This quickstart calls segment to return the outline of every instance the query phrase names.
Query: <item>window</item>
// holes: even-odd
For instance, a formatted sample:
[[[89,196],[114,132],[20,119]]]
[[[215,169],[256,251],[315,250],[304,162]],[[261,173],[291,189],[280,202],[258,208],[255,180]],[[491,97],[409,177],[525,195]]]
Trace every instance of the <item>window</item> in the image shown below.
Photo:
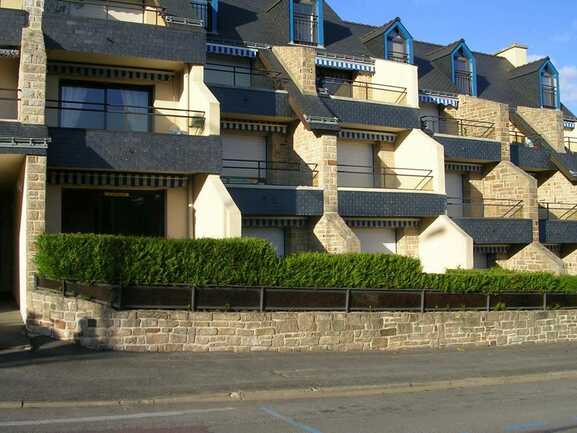
[[[204,28],[208,31],[213,31],[212,26],[212,9],[211,5],[208,0],[194,0],[191,2],[192,12],[193,18],[200,20],[204,23]]]
[[[291,5],[292,20],[291,27],[291,40],[295,43],[307,45],[321,45],[324,43],[323,38],[323,15],[322,11],[323,5],[323,0],[292,0]]]
[[[470,71],[469,61],[466,57],[460,56],[455,60],[455,69],[456,85],[460,92],[469,95],[471,94],[471,87],[472,75]]]
[[[317,68],[317,88],[328,93],[329,94],[335,96],[353,98],[353,90],[354,74],[352,71],[322,68]]]
[[[119,130],[139,132],[147,132],[151,130],[153,116],[150,110],[152,93],[150,88],[126,87],[102,84],[78,83],[63,83],[60,90],[60,127],[67,128],[98,129]]]
[[[558,81],[558,74],[553,65],[550,62],[545,64],[541,72],[541,106],[548,108],[559,108]]]
[[[165,191],[131,191],[113,190],[109,191],[84,189],[64,189],[62,197],[62,232],[67,233],[86,233],[165,237]]]
[[[398,30],[394,30],[388,37],[387,41],[388,47],[388,59],[399,62],[406,63],[408,62],[407,48],[407,44],[405,40]]]
[[[476,62],[473,54],[466,45],[463,40],[452,52],[452,69],[453,81],[459,92],[459,93],[468,95],[477,96]]]

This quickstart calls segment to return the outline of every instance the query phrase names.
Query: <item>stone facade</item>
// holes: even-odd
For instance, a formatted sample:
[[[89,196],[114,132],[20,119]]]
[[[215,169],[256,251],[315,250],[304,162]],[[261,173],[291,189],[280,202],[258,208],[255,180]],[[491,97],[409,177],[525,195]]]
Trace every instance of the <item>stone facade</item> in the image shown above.
[[[544,140],[558,152],[564,153],[565,151],[563,140],[564,139],[563,122],[563,115],[562,111],[558,110],[540,108],[521,107],[517,107],[517,112]]]
[[[21,47],[21,52],[19,72],[19,86],[21,90],[20,113],[19,119],[22,123],[29,124],[45,125],[46,76],[46,53],[44,45],[44,37],[42,30],[33,27],[23,28]]]
[[[419,258],[419,228],[404,228],[397,231],[398,236],[397,245],[397,253],[404,256]]]
[[[542,177],[540,183],[538,190],[538,198],[540,203],[549,203],[552,216],[561,217],[568,209],[577,204],[577,187],[568,180],[562,173],[557,171],[550,176]],[[573,215],[574,220],[575,215]]]
[[[273,53],[289,74],[292,80],[303,94],[312,95],[317,95],[316,76],[316,49],[312,47],[296,46],[274,46],[272,49]]]
[[[555,274],[562,274],[566,273],[564,262],[557,256],[543,245],[538,242],[534,242],[509,257],[500,257],[497,261],[498,265],[506,269],[519,271],[536,272],[547,272]]]
[[[549,311],[418,313],[371,312],[367,313],[314,312],[300,313],[216,313],[177,311],[115,311],[101,305],[81,300],[36,292],[33,296],[32,309],[27,325],[30,332],[50,335],[63,340],[75,340],[87,348],[139,352],[238,352],[261,351],[271,352],[366,351],[391,351],[407,349],[434,349],[459,347],[506,346],[522,344],[571,342],[577,340],[577,311]]]
[[[345,222],[339,214],[335,212],[326,212],[315,225],[313,232],[318,244],[319,248],[329,253],[336,254],[353,253],[357,253],[361,251],[360,241],[351,229]]]

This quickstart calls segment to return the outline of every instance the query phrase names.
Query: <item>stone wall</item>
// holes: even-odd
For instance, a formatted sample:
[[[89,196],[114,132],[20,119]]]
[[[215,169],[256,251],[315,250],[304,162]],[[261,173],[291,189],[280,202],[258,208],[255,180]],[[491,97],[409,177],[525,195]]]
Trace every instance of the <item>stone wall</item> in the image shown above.
[[[361,247],[359,239],[338,213],[334,212],[325,212],[313,229],[313,233],[317,244],[314,249],[320,249],[332,254],[357,253],[361,251]]]
[[[26,325],[31,332],[50,335],[63,340],[74,340],[89,348],[139,352],[238,352],[261,351],[273,352],[358,351],[390,351],[422,348],[430,349],[460,347],[505,346],[533,343],[553,343],[577,341],[577,310],[566,311],[423,313],[397,313],[391,312],[351,313],[327,312],[305,313],[212,313],[177,311],[115,311],[103,306],[82,300],[35,292],[33,296],[33,311]]]
[[[557,256],[543,245],[538,242],[533,242],[511,256],[503,258],[498,258],[497,264],[506,269],[518,271],[535,272],[547,272],[555,274],[562,274],[566,273],[564,261]]]
[[[522,116],[527,123],[544,139],[557,151],[563,153],[565,152],[563,141],[564,136],[563,125],[563,113],[559,110],[534,108],[526,107],[517,107],[517,113]]]
[[[274,46],[272,50],[274,55],[287,71],[293,81],[303,94],[313,95],[317,95],[316,80],[316,49],[311,47],[297,46]]]
[[[570,182],[561,172],[557,171],[552,175],[541,180],[538,190],[538,200],[542,203],[550,203],[550,211],[552,215],[559,217],[565,214],[573,206],[577,204],[577,187]],[[575,220],[575,215],[571,218]]]
[[[485,122],[490,122],[494,124],[494,130],[487,135],[486,132],[486,127],[478,127],[468,126],[467,129],[469,136],[496,139],[501,143],[501,158],[504,160],[510,160],[510,141],[508,125],[509,119],[508,105],[471,96],[464,95],[460,95],[459,100],[459,106],[458,110],[447,110],[447,115],[457,118]]]
[[[397,231],[398,235],[397,246],[397,252],[399,255],[411,257],[419,258],[419,228],[404,228]]]

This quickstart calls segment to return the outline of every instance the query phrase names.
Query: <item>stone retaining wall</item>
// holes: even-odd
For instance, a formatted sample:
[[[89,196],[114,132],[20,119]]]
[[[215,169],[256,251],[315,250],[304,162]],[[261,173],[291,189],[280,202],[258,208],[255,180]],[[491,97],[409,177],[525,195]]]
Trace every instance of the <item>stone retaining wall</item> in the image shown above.
[[[27,326],[31,332],[46,334],[65,340],[77,340],[81,345],[94,349],[110,349],[122,351],[200,352],[217,351],[237,352],[260,351],[281,352],[304,351],[389,351],[417,348],[431,349],[470,346],[503,346],[532,343],[557,343],[577,340],[577,311],[486,312],[416,313],[373,312],[367,313],[312,312],[308,313],[215,313],[176,311],[115,311],[105,306],[74,298],[64,298],[59,295],[34,292]]]

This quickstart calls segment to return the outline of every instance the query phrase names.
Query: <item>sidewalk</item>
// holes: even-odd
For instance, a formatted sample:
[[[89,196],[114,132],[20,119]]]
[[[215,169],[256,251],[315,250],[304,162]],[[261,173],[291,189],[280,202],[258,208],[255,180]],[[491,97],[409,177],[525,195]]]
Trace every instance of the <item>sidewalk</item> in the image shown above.
[[[13,350],[25,350],[29,348],[29,341],[25,333],[24,325],[17,307],[11,304],[6,304],[0,303],[0,351]]]
[[[577,375],[575,360],[577,356],[577,345],[552,345],[526,346],[515,348],[444,352],[366,353],[222,354],[218,353],[184,354],[90,352],[73,345],[54,342],[43,346],[36,353],[25,351],[8,353],[0,352],[0,407],[20,401],[63,402],[102,402],[108,404],[121,401],[127,402],[217,394],[237,396],[250,392],[268,392],[328,389],[338,387],[366,387],[419,384],[467,379],[520,377],[525,374],[543,377],[553,374]]]

